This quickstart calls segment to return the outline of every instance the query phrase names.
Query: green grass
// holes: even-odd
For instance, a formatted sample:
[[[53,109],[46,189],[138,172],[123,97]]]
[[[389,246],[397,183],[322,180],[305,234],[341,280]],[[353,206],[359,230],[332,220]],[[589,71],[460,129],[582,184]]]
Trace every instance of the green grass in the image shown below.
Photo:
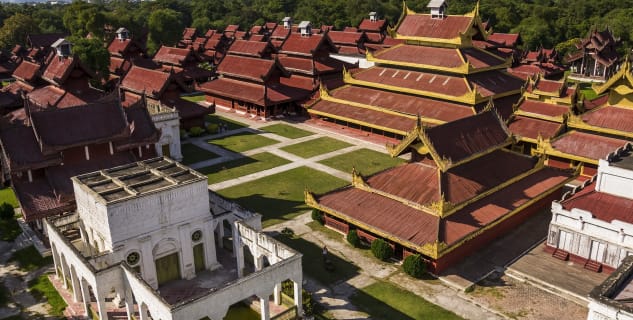
[[[199,162],[219,157],[218,155],[210,151],[201,148],[192,144],[189,143],[181,145],[181,149],[183,157],[182,164],[188,165]]]
[[[379,281],[373,284],[359,290],[350,298],[351,302],[361,310],[369,314],[375,319],[432,319],[436,320],[457,319],[462,319],[455,314],[431,303],[414,294],[389,283]]]
[[[44,266],[54,263],[51,256],[46,257],[42,257],[39,253],[34,246],[30,246],[23,249],[14,252],[9,261],[15,261],[19,265],[20,269],[24,270],[28,272],[34,271]]]
[[[327,153],[341,149],[351,146],[352,145],[342,141],[327,137],[323,137],[315,139],[296,144],[291,145],[281,148],[281,149],[285,151],[304,158],[310,158],[318,155]]]
[[[276,124],[260,128],[261,130],[282,136],[291,139],[295,139],[308,136],[315,134],[314,133],[304,130],[285,124]]]
[[[238,303],[231,306],[223,320],[257,320],[261,319],[260,314],[248,306],[243,303]]]
[[[211,115],[206,115],[205,117],[205,121],[209,123],[217,124],[221,124],[222,123],[226,125],[227,125],[228,130],[235,130],[237,129],[249,127],[249,125],[233,120],[226,118],[213,114]]]
[[[305,225],[311,229],[311,230],[320,232],[327,236],[328,238],[336,240],[346,241],[344,235],[338,232],[326,227],[318,222],[316,221],[311,221]]]
[[[266,146],[278,143],[279,141],[275,140],[250,132],[240,132],[240,133],[233,135],[217,139],[207,141],[208,143],[216,145],[235,152],[242,152]]]
[[[361,149],[340,155],[320,161],[320,163],[338,170],[345,172],[351,172],[352,168],[355,167],[357,171],[366,176],[371,175],[389,168],[394,167],[406,161],[399,158],[393,158],[389,155],[368,149]]]
[[[248,209],[262,214],[263,226],[265,227],[291,219],[309,209],[304,201],[304,189],[307,185],[308,189],[318,195],[349,184],[348,182],[319,171],[305,167],[300,167],[225,189],[217,191],[221,195],[238,203]]]
[[[578,86],[579,92],[584,95],[584,98],[588,100],[592,100],[598,97],[598,96],[594,90],[592,89],[592,85],[589,83],[579,83]]]
[[[14,218],[9,220],[0,219],[0,240],[10,242],[14,241],[22,232],[22,230],[19,225],[16,219]]]
[[[44,274],[29,282],[29,288],[30,292],[36,299],[41,300],[45,297],[50,307],[51,305],[50,315],[61,317],[63,316],[63,312],[67,305],[63,299],[56,290],[48,278],[47,274]]]
[[[360,268],[343,258],[331,253],[327,254],[335,269],[331,271],[325,269],[323,261],[322,248],[313,243],[298,237],[289,237],[282,235],[275,237],[280,241],[299,252],[303,255],[302,260],[302,268],[305,274],[324,285],[332,285],[352,278],[359,274]]]
[[[184,95],[180,97],[181,99],[192,102],[196,103],[200,102],[205,101],[205,96],[203,93],[199,93],[199,94],[188,95],[184,96]]]
[[[16,197],[12,189],[8,187],[0,189],[0,204],[4,202],[6,202],[10,204],[15,208],[19,207],[19,205]]]
[[[270,153],[265,152],[242,158],[199,169],[198,171],[208,176],[208,184],[212,184],[232,179],[272,168],[289,163],[289,160],[279,157]]]

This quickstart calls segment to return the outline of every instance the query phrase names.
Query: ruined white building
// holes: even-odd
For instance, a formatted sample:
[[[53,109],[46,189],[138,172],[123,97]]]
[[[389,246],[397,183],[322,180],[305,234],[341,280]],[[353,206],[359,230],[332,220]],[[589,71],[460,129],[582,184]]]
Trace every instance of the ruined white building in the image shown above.
[[[589,296],[590,302],[587,320],[633,320],[633,257],[627,257],[615,271],[601,284],[593,289]]]
[[[599,166],[597,174],[592,178],[565,195],[561,201],[555,201],[552,205],[552,219],[550,223],[547,244],[547,249],[551,251],[555,257],[565,260],[572,260],[593,271],[612,271],[619,266],[622,260],[626,257],[633,254],[633,156],[628,148],[621,148],[604,159],[599,160]]]
[[[209,191],[207,185],[207,177],[170,159],[162,157],[72,177],[78,211],[60,217],[50,218],[45,222],[49,238],[57,276],[71,292],[74,300],[83,302],[86,317],[90,316],[90,308],[101,319],[108,319],[107,311],[124,305],[127,318],[164,320],[181,319],[223,319],[230,306],[245,299],[259,298],[262,319],[270,319],[269,296],[274,295],[272,303],[281,304],[281,283],[289,279],[294,284],[293,309],[301,315],[302,285],[301,255],[261,232],[261,216],[249,212]],[[252,265],[244,256],[252,257]]]

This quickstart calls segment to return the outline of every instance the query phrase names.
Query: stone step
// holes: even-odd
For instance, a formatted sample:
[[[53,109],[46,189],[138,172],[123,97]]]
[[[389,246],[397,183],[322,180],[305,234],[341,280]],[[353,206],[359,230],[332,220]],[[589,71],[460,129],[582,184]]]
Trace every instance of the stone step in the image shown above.
[[[556,249],[552,255],[555,258],[559,259],[563,261],[567,261],[569,257],[569,253],[563,250],[557,249]]]
[[[584,263],[584,268],[588,270],[593,271],[597,273],[601,272],[602,266],[602,264],[598,262],[591,260],[587,260],[585,264]]]

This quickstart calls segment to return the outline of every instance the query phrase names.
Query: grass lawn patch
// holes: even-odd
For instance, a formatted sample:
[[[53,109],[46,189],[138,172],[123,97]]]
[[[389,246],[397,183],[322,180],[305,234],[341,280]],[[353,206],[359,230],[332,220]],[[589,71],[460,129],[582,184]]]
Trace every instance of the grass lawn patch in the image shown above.
[[[596,93],[593,89],[591,84],[589,83],[578,83],[578,88],[581,94],[583,94],[585,99],[590,100],[592,100],[598,97]]]
[[[17,199],[12,189],[8,187],[0,189],[0,204],[4,202],[6,202],[10,204],[16,209],[19,205]]]
[[[230,161],[207,167],[197,170],[200,172],[207,175],[208,179],[208,184],[212,184],[232,179],[272,168],[289,163],[290,161],[270,153],[265,152],[246,157]]]
[[[211,114],[205,116],[205,120],[207,123],[218,124],[223,124],[227,125],[227,129],[230,130],[235,130],[237,129],[249,127],[249,125],[233,120],[219,116],[220,115]]]
[[[381,281],[375,283],[357,291],[350,299],[353,304],[361,310],[371,315],[372,318],[379,319],[432,319],[436,320],[457,319],[462,319],[454,313],[437,306],[414,294],[389,283]]]
[[[232,187],[216,191],[221,195],[238,203],[248,209],[262,214],[263,228],[291,219],[309,209],[304,200],[304,187],[317,194],[321,194],[349,184],[349,182],[307,167],[300,167]]]
[[[318,231],[324,234],[328,237],[332,239],[338,240],[345,241],[344,235],[336,231],[326,227],[322,225],[316,221],[312,221],[306,224],[310,229],[314,231]]]
[[[19,225],[15,217],[9,220],[0,219],[0,240],[10,242],[14,241],[22,232],[22,230]]]
[[[291,139],[295,139],[312,135],[315,133],[304,130],[285,124],[275,124],[260,128],[261,130],[282,136]]]
[[[205,101],[205,94],[203,93],[199,93],[195,94],[189,95],[184,95],[180,97],[181,99],[192,102],[197,103]]]
[[[351,144],[342,141],[327,137],[323,137],[315,139],[296,144],[291,145],[281,148],[281,149],[285,151],[304,158],[310,158],[318,155],[327,153],[341,149],[351,146]]]
[[[32,244],[31,246],[25,248],[14,252],[9,261],[16,261],[21,269],[29,272],[34,271],[44,266],[52,264],[53,260],[51,256],[46,257],[42,257]]]
[[[353,167],[363,175],[368,176],[405,162],[405,160],[398,158],[393,158],[389,155],[368,149],[361,149],[319,161],[322,164],[344,172],[351,172]]]
[[[284,235],[280,235],[275,238],[280,241],[299,252],[303,255],[302,262],[302,269],[307,275],[325,285],[330,285],[353,278],[359,274],[359,267],[344,259],[332,253],[328,253],[328,258],[332,263],[335,268],[329,272],[326,268],[323,260],[322,247],[319,246],[300,237],[296,236],[289,237]]]
[[[51,306],[50,315],[61,317],[63,316],[63,312],[67,305],[63,299],[56,290],[48,278],[48,274],[44,274],[34,279],[28,283],[30,292],[36,299],[41,300],[45,298],[50,306]]]
[[[183,157],[182,164],[188,165],[199,162],[219,157],[218,155],[212,152],[189,143],[181,145],[181,149]]]
[[[250,132],[241,132],[234,135],[229,136],[217,139],[209,140],[207,142],[224,148],[236,152],[242,152],[266,146],[278,143],[279,141],[275,140]]]

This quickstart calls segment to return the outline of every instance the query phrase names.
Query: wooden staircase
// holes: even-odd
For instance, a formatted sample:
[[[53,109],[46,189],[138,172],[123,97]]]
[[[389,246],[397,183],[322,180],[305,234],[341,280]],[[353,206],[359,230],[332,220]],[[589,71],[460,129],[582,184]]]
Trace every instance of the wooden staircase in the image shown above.
[[[587,260],[584,265],[584,267],[585,269],[593,271],[597,273],[601,272],[602,268],[602,264],[598,262],[591,260]]]
[[[569,253],[563,250],[557,249],[556,248],[552,255],[555,258],[559,259],[563,261],[567,261],[569,258]]]

